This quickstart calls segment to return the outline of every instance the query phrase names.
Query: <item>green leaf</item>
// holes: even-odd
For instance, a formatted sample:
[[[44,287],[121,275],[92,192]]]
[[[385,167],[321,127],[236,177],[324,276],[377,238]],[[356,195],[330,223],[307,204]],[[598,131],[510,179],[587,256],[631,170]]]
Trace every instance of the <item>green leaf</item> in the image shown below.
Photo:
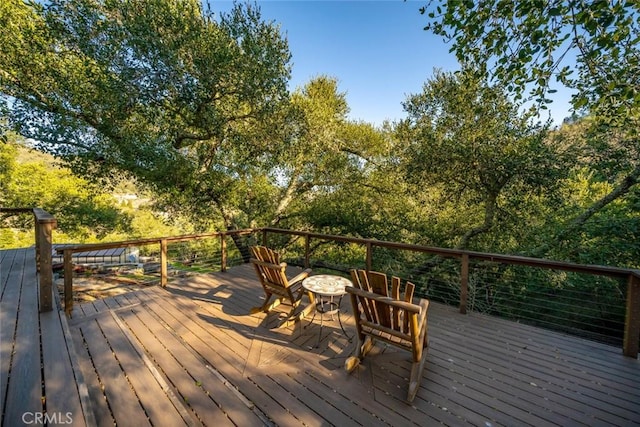
[[[549,9],[548,14],[551,16],[560,16],[562,13],[561,9],[558,7],[554,6]]]

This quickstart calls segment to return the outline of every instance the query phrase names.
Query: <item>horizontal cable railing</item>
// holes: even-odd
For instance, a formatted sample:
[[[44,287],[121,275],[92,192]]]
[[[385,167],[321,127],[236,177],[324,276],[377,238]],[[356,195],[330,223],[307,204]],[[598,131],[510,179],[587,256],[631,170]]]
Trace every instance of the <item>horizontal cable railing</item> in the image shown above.
[[[64,259],[64,281],[63,294],[66,312],[70,312],[73,305],[73,276],[87,273],[78,271],[79,263],[73,254],[115,248],[137,248],[137,258],[126,263],[130,269],[117,272],[138,283],[166,285],[169,278],[215,271],[225,271],[228,266],[249,262],[248,247],[259,242],[281,251],[285,260],[291,264],[314,268],[317,272],[332,271],[345,275],[353,268],[381,271],[411,281],[417,286],[416,293],[432,300],[459,307],[461,314],[470,310],[577,335],[622,346],[625,356],[637,357],[640,340],[640,273],[636,270],[603,266],[573,264],[541,259],[440,248],[376,240],[270,228],[264,228],[84,245],[68,245],[57,249]],[[51,243],[51,227],[55,227],[55,219],[40,212],[44,231],[49,231],[49,237],[39,238],[44,244]]]
[[[296,231],[265,228],[263,232],[263,243],[283,251],[287,259],[301,265],[340,272],[345,275],[351,267],[380,271],[411,281],[417,286],[416,293],[423,297],[459,307],[461,314],[471,310],[622,346],[625,355],[637,357],[640,340],[640,271],[629,269],[568,263],[534,258],[430,247],[400,243]]]
[[[64,281],[63,296],[65,311],[70,314],[74,303],[74,288],[73,281],[79,266],[86,277],[86,269],[77,261],[83,259],[82,254],[95,253],[106,249],[121,248],[136,248],[137,256],[126,264],[133,267],[128,276],[138,285],[155,283],[165,286],[170,278],[199,273],[209,273],[215,271],[224,271],[230,266],[241,264],[249,261],[248,252],[242,254],[239,248],[248,248],[250,244],[255,244],[256,238],[251,236],[259,230],[235,230],[233,231],[199,234],[103,243],[75,245],[66,245],[58,248],[57,252],[63,255],[63,268],[62,274]],[[117,265],[116,268],[122,269],[123,265]],[[82,255],[74,259],[74,254]],[[110,266],[102,266],[103,270]]]

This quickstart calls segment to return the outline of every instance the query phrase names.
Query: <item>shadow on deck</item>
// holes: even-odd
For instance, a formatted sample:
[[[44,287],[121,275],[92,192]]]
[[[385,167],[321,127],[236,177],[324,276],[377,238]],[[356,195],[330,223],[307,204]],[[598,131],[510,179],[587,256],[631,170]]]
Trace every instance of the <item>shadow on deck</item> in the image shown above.
[[[74,307],[71,319],[59,321],[60,334],[55,342],[71,354],[67,371],[61,374],[48,371],[48,356],[42,356],[45,388],[57,382],[75,391],[74,407],[54,402],[48,389],[42,388],[47,411],[70,412],[75,424],[118,425],[352,425],[527,425],[640,425],[640,361],[624,357],[618,348],[478,314],[461,315],[453,308],[433,303],[429,312],[429,353],[420,390],[411,406],[404,401],[410,366],[408,355],[378,343],[374,354],[349,376],[341,367],[356,345],[344,336],[337,321],[325,321],[320,346],[316,348],[319,330],[318,318],[311,324],[308,319],[288,328],[270,329],[278,323],[277,314],[248,314],[251,308],[262,303],[263,294],[250,264],[217,274],[192,276],[172,282],[167,288],[153,287]],[[3,425],[17,425],[25,411],[43,411],[43,402],[16,395],[24,371],[23,348],[38,332],[37,325],[23,332],[23,315],[39,316],[23,309],[24,298],[37,300],[27,281],[2,272],[2,391]],[[354,335],[353,319],[346,298],[342,305],[347,333]],[[48,333],[41,313],[40,334]],[[43,352],[54,345],[42,338]]]

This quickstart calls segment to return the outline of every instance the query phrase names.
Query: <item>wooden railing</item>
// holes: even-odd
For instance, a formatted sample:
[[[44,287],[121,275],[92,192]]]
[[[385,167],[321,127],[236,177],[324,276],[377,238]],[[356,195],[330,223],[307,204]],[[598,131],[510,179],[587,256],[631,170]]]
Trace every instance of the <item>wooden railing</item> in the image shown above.
[[[58,253],[63,255],[64,271],[64,304],[65,310],[69,315],[73,307],[73,254],[75,253],[117,248],[137,247],[151,245],[159,245],[160,251],[160,285],[164,287],[167,283],[168,279],[168,260],[167,251],[169,243],[174,243],[206,239],[216,238],[220,239],[220,245],[221,249],[220,260],[221,271],[226,271],[227,267],[227,251],[226,238],[229,237],[247,235],[257,232],[257,230],[249,229],[245,230],[236,230],[230,231],[167,237],[133,240],[117,242],[75,245],[68,245],[57,249]]]
[[[63,254],[64,264],[64,295],[65,311],[70,312],[73,305],[73,254],[78,252],[147,245],[160,245],[160,284],[165,287],[168,279],[167,272],[167,244],[209,238],[219,238],[221,242],[220,265],[223,272],[226,268],[227,260],[226,237],[262,233],[262,243],[268,246],[269,234],[297,236],[304,239],[304,263],[307,268],[310,264],[312,240],[316,240],[351,243],[364,246],[365,250],[364,262],[366,269],[372,269],[374,248],[382,248],[431,254],[460,260],[460,293],[459,310],[462,314],[467,312],[469,269],[470,262],[481,260],[510,265],[520,265],[627,279],[626,309],[624,328],[623,353],[627,356],[637,358],[639,349],[640,325],[640,271],[631,269],[568,263],[527,257],[485,253],[433,247],[395,242],[272,228],[262,228],[203,234],[168,237],[96,244],[65,246],[57,251]],[[36,220],[37,259],[41,276],[41,306],[43,310],[51,309],[51,231],[56,225],[55,219],[42,210],[32,209]],[[19,209],[1,209],[6,212],[25,212]]]
[[[0,208],[0,212],[11,213],[9,214],[32,213],[34,217],[35,229],[35,243],[36,265],[39,277],[40,293],[40,311],[44,312],[53,310],[53,282],[52,259],[52,232],[57,226],[57,220],[50,214],[39,208]]]
[[[463,314],[467,312],[467,305],[470,261],[475,260],[487,261],[511,265],[521,265],[533,267],[621,278],[627,279],[626,307],[623,344],[623,353],[627,356],[637,358],[639,350],[640,334],[640,270],[601,266],[577,264],[534,258],[477,252],[462,250],[440,248],[371,239],[367,239],[279,229],[273,228],[262,228],[262,241],[264,245],[269,245],[269,233],[284,235],[292,235],[304,238],[304,267],[310,267],[311,243],[314,239],[325,241],[343,242],[362,245],[366,248],[365,265],[367,270],[372,270],[373,250],[376,247],[415,252],[427,253],[447,258],[455,258],[460,260],[460,294],[459,311]]]

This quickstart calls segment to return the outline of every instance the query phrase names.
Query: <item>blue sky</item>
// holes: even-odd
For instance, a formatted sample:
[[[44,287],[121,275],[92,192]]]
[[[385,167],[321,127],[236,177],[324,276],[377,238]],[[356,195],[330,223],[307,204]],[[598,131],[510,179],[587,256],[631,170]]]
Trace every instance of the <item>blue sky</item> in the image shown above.
[[[258,2],[264,20],[278,23],[289,44],[292,55],[292,77],[290,83],[291,90],[302,86],[318,75],[327,75],[337,78],[339,85],[339,90],[346,93],[351,119],[360,120],[379,125],[386,119],[394,121],[405,117],[401,103],[411,94],[420,93],[423,85],[433,74],[434,68],[450,71],[458,70],[459,66],[453,54],[448,52],[450,47],[441,38],[423,30],[427,18],[419,13],[419,8],[427,4],[429,0],[327,1],[295,1],[263,0]],[[549,110],[555,122],[559,123],[569,114],[568,95],[560,90]],[[231,0],[210,0],[211,8],[216,12],[229,10],[233,4]]]

